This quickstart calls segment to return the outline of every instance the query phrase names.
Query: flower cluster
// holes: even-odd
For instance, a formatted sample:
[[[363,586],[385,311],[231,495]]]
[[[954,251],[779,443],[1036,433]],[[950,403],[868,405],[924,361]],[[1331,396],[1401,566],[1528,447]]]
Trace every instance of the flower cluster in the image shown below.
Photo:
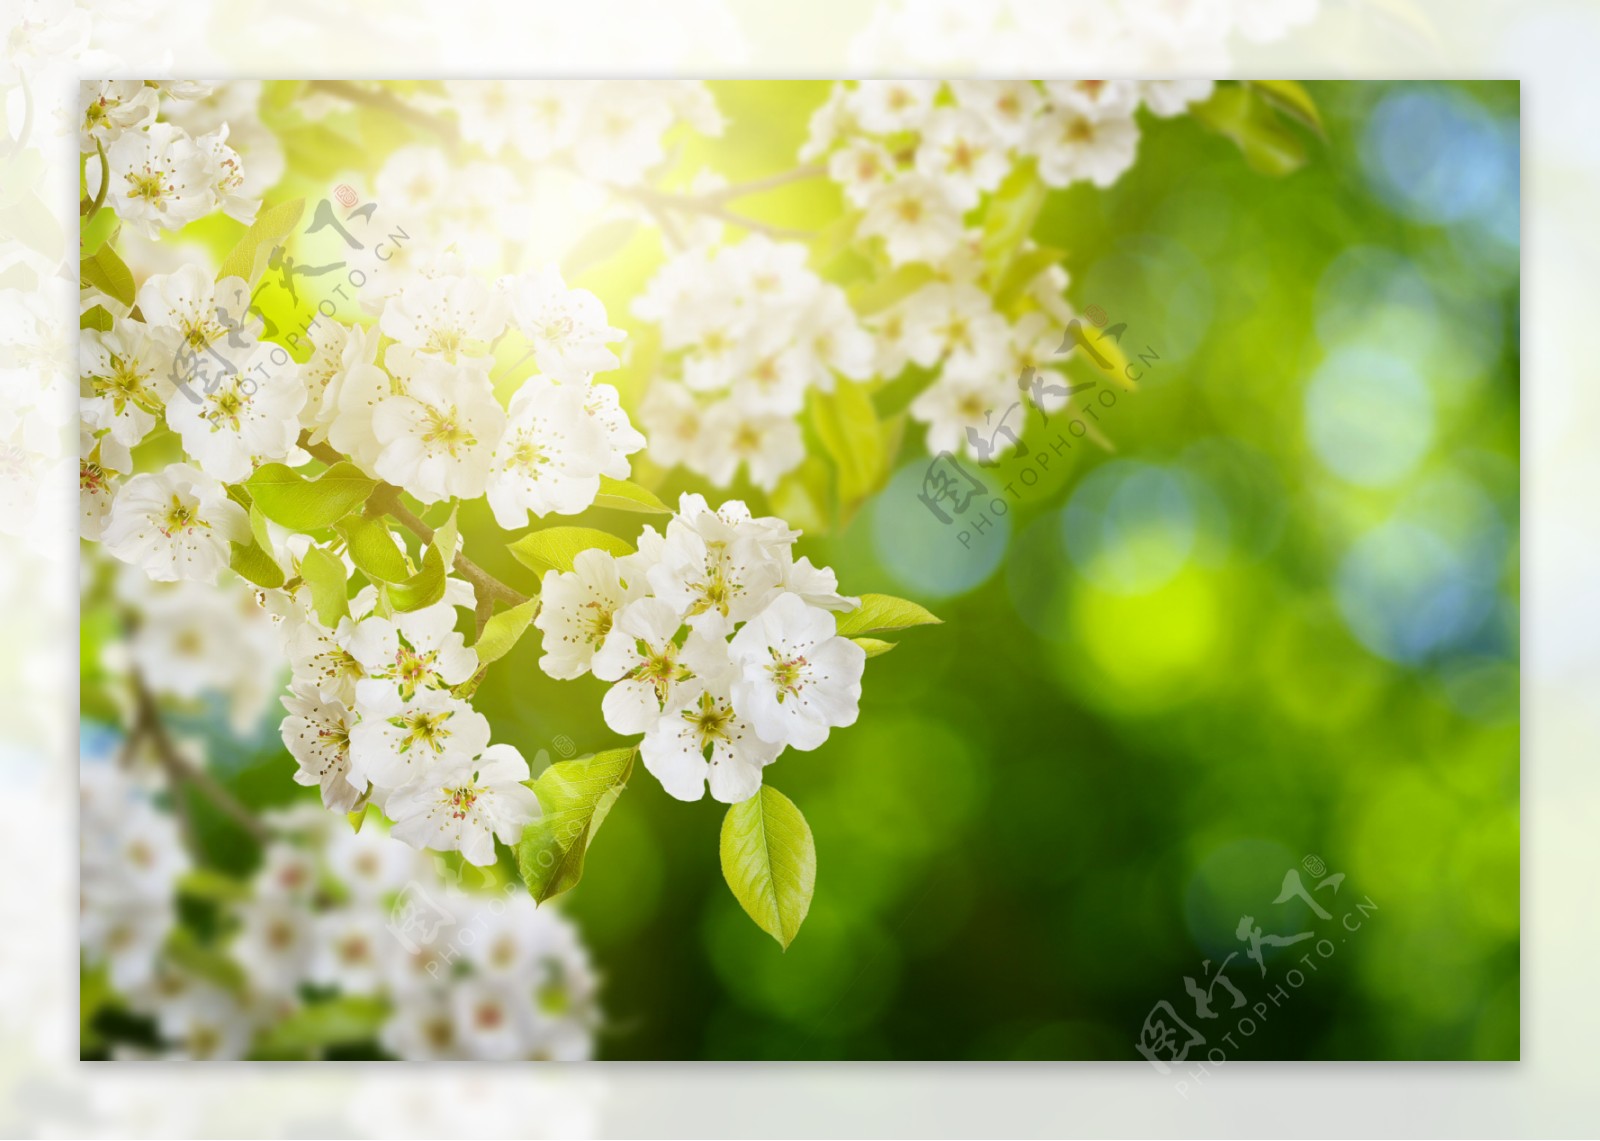
[[[319,1047],[284,1032],[293,1018],[325,1001],[373,1003],[367,1024],[344,1029],[357,1038],[369,1035],[389,1055],[403,1060],[589,1058],[599,1017],[596,976],[574,928],[554,908],[537,908],[522,890],[470,893],[441,861],[390,842],[377,824],[353,833],[319,810],[288,809],[267,818],[274,834],[250,883],[227,887],[219,928],[203,953],[173,951],[173,946],[195,946],[189,934],[175,942],[178,906],[190,866],[173,817],[155,804],[153,785],[124,768],[97,757],[82,765],[81,943],[84,969],[103,972],[117,1003],[151,1023],[159,1044],[152,1047],[117,1046],[117,1055],[225,1060]]]
[[[486,283],[468,275],[409,275],[382,304],[376,331],[390,342],[377,365],[378,335],[333,323],[313,331],[312,390],[317,410],[303,419],[314,443],[325,439],[370,474],[406,490],[424,503],[487,495],[499,524],[507,530],[527,525],[529,515],[577,514],[594,502],[602,477],[625,478],[631,471],[627,456],[644,446],[644,439],[631,425],[613,386],[592,381],[595,372],[617,367],[617,356],[606,346],[624,335],[608,325],[604,306],[587,290],[568,289],[554,267]],[[502,410],[490,377],[490,346],[511,326],[518,330],[540,372],[526,378]]]
[[[370,585],[359,592],[334,630],[322,625],[305,594],[286,605],[283,632],[292,675],[280,734],[297,763],[296,782],[319,788],[325,806],[346,813],[372,802],[394,821],[393,835],[415,847],[459,851],[471,864],[486,865],[495,860],[495,840],[514,845],[526,824],[540,815],[538,800],[524,784],[531,775],[526,761],[512,745],[490,745],[491,725],[458,691],[478,669],[478,657],[455,628],[457,603],[473,606],[471,586],[452,579],[441,602],[413,611],[380,615],[374,611],[379,595]]]
[[[98,198],[101,194],[120,220],[138,227],[153,238],[162,230],[175,230],[218,210],[247,223],[255,216],[257,201],[243,194],[244,175],[239,155],[228,143],[228,125],[196,137],[173,122],[162,119],[163,101],[187,101],[209,96],[213,85],[202,83],[148,83],[136,80],[106,80],[83,85],[80,100],[79,142],[82,153],[102,156],[87,167],[89,193]]]
[[[720,487],[730,486],[742,465],[755,486],[769,491],[805,457],[799,418],[811,389],[831,393],[838,377],[866,380],[874,369],[873,339],[860,325],[841,287],[825,282],[807,265],[807,247],[755,235],[733,245],[694,247],[668,260],[633,305],[634,314],[660,326],[663,350],[676,353],[676,379],[657,378],[640,409],[653,460],[664,466],[683,465]]]
[[[881,239],[893,264],[920,263],[938,265],[954,253],[964,237],[967,216],[987,194],[997,190],[1021,160],[1031,158],[1044,185],[1062,187],[1081,180],[1108,187],[1133,164],[1139,135],[1134,116],[1142,102],[1158,114],[1171,115],[1210,93],[1209,81],[1136,81],[865,80],[838,84],[829,99],[814,115],[801,160],[826,159],[829,173],[859,215],[858,234]]]
[[[103,760],[82,766],[80,780],[80,939],[84,964],[88,969],[104,969],[112,986],[125,993],[138,991],[151,985],[162,948],[178,919],[173,883],[191,864],[172,816],[156,807],[153,787]]]
[[[719,136],[724,122],[706,86],[698,81],[562,80],[512,81],[449,81],[439,109],[454,110],[462,137],[493,157],[509,151],[540,163],[568,163],[588,180],[611,185],[636,185],[667,157],[663,138],[681,122],[703,135]]]
[[[865,80],[836,85],[829,99],[814,115],[802,159],[823,160],[856,217],[857,237],[880,247],[891,266],[927,268],[924,284],[867,320],[877,349],[873,374],[891,379],[911,364],[935,374],[908,409],[913,419],[926,424],[929,453],[952,452],[987,460],[1016,446],[1016,428],[996,421],[1023,393],[1047,416],[1065,406],[1074,390],[1060,375],[1073,310],[1064,299],[1067,273],[1053,258],[1020,283],[1019,300],[1004,313],[995,302],[1001,288],[984,256],[983,213],[1027,162],[1045,187],[1062,187],[1081,180],[1108,187],[1133,164],[1139,136],[1135,114],[1141,106],[1160,116],[1174,115],[1211,92],[1209,81],[1137,81]],[[1037,248],[1024,239],[1017,258],[1028,257]]]
[[[579,553],[572,572],[546,572],[536,624],[543,636],[542,669],[554,678],[573,678],[589,673],[612,684],[601,705],[607,725],[621,734],[643,734],[639,752],[646,767],[673,797],[696,801],[706,792],[726,804],[744,801],[760,790],[763,770],[788,746],[807,751],[822,745],[831,729],[855,723],[866,652],[849,638],[838,636],[833,612],[855,609],[858,600],[841,596],[833,572],[792,556],[797,533],[774,517],[755,518],[741,501],[729,501],[714,512],[699,495],[685,494],[664,535],[646,527],[637,552],[619,558],[598,549]]]

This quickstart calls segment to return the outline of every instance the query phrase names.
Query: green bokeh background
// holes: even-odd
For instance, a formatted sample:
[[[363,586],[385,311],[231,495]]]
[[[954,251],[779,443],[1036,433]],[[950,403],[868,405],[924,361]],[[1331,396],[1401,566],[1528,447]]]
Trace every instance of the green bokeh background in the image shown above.
[[[819,872],[809,919],[787,953],[746,918],[722,881],[716,850],[723,805],[674,801],[640,771],[595,840],[581,885],[566,901],[606,978],[602,1058],[1132,1059],[1141,1022],[1163,998],[1188,1018],[1183,979],[1243,948],[1233,931],[1244,913],[1270,931],[1299,932],[1314,924],[1303,905],[1272,905],[1286,871],[1311,854],[1346,877],[1336,895],[1317,895],[1338,917],[1364,897],[1377,907],[1354,933],[1318,925],[1337,947],[1228,1059],[1514,1059],[1519,1053],[1518,351],[1517,85],[1313,83],[1326,132],[1303,169],[1279,179],[1252,172],[1233,145],[1187,118],[1142,121],[1139,162],[1109,191],[1081,185],[1051,195],[1032,236],[1068,252],[1072,302],[1125,324],[1124,351],[1148,356],[1137,389],[1099,413],[1113,452],[1082,441],[1051,453],[1068,417],[1029,418],[1030,454],[979,474],[1008,510],[981,533],[940,525],[916,498],[926,459],[913,426],[895,478],[845,527],[803,540],[799,552],[838,569],[845,590],[913,597],[946,619],[869,663],[859,723],[811,754],[788,752],[767,776],[802,808],[815,833]],[[561,737],[587,752],[618,743],[598,715],[603,683],[544,678],[532,636],[491,672],[477,699],[500,739],[556,758]],[[826,84],[714,83],[730,130],[684,154],[740,180],[790,167]],[[630,332],[631,358],[614,380],[632,401],[655,367],[654,337],[626,309],[662,256],[653,236],[638,236],[576,276]],[[243,795],[262,805],[298,796],[272,720],[255,743],[215,739],[214,762]],[[374,169],[408,131],[365,113],[351,128],[367,147],[320,171],[307,127],[281,193],[323,196],[336,169]],[[794,226],[824,225],[838,209],[834,189],[817,181],[762,198],[752,214]],[[467,550],[507,581],[526,582],[485,510],[464,513]],[[1268,981],[1240,954],[1227,971],[1254,1004],[1312,944],[1267,953]],[[221,820],[201,814],[218,863],[244,868],[253,857]],[[641,518],[595,512],[593,522],[630,534]],[[1044,450],[1052,460],[1034,484],[1021,475]],[[273,95],[288,123],[296,86]],[[658,491],[707,490],[670,475]]]

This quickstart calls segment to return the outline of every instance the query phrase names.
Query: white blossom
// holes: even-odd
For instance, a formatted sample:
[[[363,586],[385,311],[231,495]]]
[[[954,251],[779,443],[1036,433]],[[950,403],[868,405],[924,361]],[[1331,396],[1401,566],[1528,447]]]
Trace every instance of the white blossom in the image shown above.
[[[573,679],[589,672],[595,655],[610,633],[616,611],[644,594],[646,585],[637,574],[624,583],[618,561],[606,552],[592,547],[575,555],[572,572],[546,571],[540,587],[540,606],[532,624],[542,633],[543,653],[538,664],[547,675],[559,679]]]
[[[229,498],[221,483],[188,464],[170,464],[161,471],[134,475],[117,491],[102,539],[110,554],[141,568],[156,581],[191,579],[212,583],[230,560],[230,542],[249,542],[249,524],[244,510]]]
[[[495,861],[495,838],[510,846],[519,840],[524,827],[541,815],[537,796],[522,783],[530,778],[529,766],[518,751],[510,745],[493,745],[474,757],[456,756],[424,769],[389,798],[386,808],[396,822],[390,834],[414,846],[445,850],[459,850],[467,861],[481,866]]]
[[[852,725],[857,717],[866,652],[857,644],[836,634],[836,621],[830,612],[809,606],[793,593],[779,594],[761,613],[744,625],[729,643],[729,657],[739,674],[730,686],[734,708],[748,720],[762,740],[803,750],[815,749],[825,741],[831,728]]]

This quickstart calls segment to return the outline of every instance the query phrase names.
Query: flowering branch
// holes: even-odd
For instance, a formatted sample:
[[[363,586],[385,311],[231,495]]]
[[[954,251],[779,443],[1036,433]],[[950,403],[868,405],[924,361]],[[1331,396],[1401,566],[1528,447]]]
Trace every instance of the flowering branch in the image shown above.
[[[178,751],[167,730],[156,702],[138,670],[134,669],[131,676],[136,707],[134,724],[128,735],[126,747],[129,753],[142,740],[149,741],[172,786],[178,812],[186,818],[186,812],[178,793],[184,784],[192,786],[237,823],[257,841],[264,841],[270,836],[270,830],[208,772],[192,764]]]
[[[488,573],[462,553],[456,552],[453,568],[476,587],[481,609],[485,601],[499,600],[513,606],[528,602],[528,597]],[[382,483],[373,494],[372,501],[382,512],[391,516],[427,544],[434,540],[434,529],[404,505],[398,489]],[[312,442],[302,433],[300,446],[330,467],[344,461],[344,457],[326,444]],[[480,616],[480,628],[485,618]]]

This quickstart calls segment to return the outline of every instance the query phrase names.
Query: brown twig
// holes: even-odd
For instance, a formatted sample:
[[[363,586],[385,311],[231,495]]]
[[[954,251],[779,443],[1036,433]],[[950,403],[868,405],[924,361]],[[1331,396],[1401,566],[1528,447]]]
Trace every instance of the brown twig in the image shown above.
[[[257,841],[265,842],[271,834],[267,826],[229,792],[206,770],[193,764],[179,752],[168,732],[155,700],[138,671],[133,670],[132,681],[136,706],[135,720],[126,748],[130,754],[138,741],[148,740],[171,785],[176,810],[186,831],[191,827],[187,807],[182,802],[183,786],[191,786],[237,823]]]

